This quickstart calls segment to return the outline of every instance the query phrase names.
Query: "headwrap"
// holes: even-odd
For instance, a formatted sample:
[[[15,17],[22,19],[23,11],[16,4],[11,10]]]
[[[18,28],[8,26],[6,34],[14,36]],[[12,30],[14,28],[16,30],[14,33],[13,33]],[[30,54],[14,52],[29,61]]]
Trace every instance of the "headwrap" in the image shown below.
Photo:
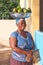
[[[16,19],[16,24],[17,24],[22,21],[25,21],[25,19],[23,18],[19,19]]]

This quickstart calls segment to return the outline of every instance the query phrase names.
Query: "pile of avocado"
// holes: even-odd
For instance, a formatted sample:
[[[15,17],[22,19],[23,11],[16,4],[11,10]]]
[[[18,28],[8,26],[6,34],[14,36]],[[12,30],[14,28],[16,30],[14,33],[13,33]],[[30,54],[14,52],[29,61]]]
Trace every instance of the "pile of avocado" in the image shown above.
[[[30,8],[26,9],[27,8],[22,8],[19,6],[15,7],[17,8],[13,8],[13,13],[31,13],[31,9]]]

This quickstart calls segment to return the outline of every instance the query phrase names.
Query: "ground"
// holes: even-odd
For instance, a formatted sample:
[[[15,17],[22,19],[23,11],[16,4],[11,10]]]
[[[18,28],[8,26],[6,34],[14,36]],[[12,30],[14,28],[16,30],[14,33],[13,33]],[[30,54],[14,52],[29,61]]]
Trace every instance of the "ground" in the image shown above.
[[[10,50],[6,50],[2,51],[4,50],[1,51],[1,48],[4,48],[2,49],[7,48],[6,46],[2,45],[0,45],[0,65],[10,65],[10,61],[11,53],[12,52],[10,48]],[[39,65],[38,62],[37,64],[33,64],[35,65]]]
[[[7,50],[3,51],[3,49],[1,52],[1,48],[5,49],[3,48],[6,46],[0,45],[0,65],[9,65],[10,62],[11,50]]]

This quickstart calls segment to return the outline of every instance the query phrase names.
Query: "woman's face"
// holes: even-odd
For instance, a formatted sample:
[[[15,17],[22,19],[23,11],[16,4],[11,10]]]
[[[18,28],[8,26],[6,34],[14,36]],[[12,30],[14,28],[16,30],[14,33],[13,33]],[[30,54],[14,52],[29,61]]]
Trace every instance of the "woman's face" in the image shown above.
[[[17,25],[19,30],[24,30],[26,26],[26,22],[24,20],[20,21]]]

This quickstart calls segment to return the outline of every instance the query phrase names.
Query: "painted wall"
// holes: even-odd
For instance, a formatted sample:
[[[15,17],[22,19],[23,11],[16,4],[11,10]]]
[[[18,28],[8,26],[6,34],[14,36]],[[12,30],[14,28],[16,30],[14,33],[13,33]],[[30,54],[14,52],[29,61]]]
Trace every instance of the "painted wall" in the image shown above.
[[[0,44],[3,44],[9,46],[9,37],[11,32],[17,30],[17,28],[15,20],[0,20]],[[29,31],[30,31],[31,27],[31,25],[30,18],[28,19],[26,19],[26,23],[27,25],[26,30]],[[27,22],[27,20],[28,20],[28,21]]]
[[[16,30],[17,28],[15,22],[15,20],[0,20],[0,44],[2,44],[9,45],[8,41],[10,40],[8,40],[11,32]]]
[[[32,32],[33,37],[34,37],[34,33],[36,30],[40,30],[39,29],[40,24],[39,26],[40,16],[40,0],[31,0],[31,4],[32,14],[32,30],[31,28]]]

